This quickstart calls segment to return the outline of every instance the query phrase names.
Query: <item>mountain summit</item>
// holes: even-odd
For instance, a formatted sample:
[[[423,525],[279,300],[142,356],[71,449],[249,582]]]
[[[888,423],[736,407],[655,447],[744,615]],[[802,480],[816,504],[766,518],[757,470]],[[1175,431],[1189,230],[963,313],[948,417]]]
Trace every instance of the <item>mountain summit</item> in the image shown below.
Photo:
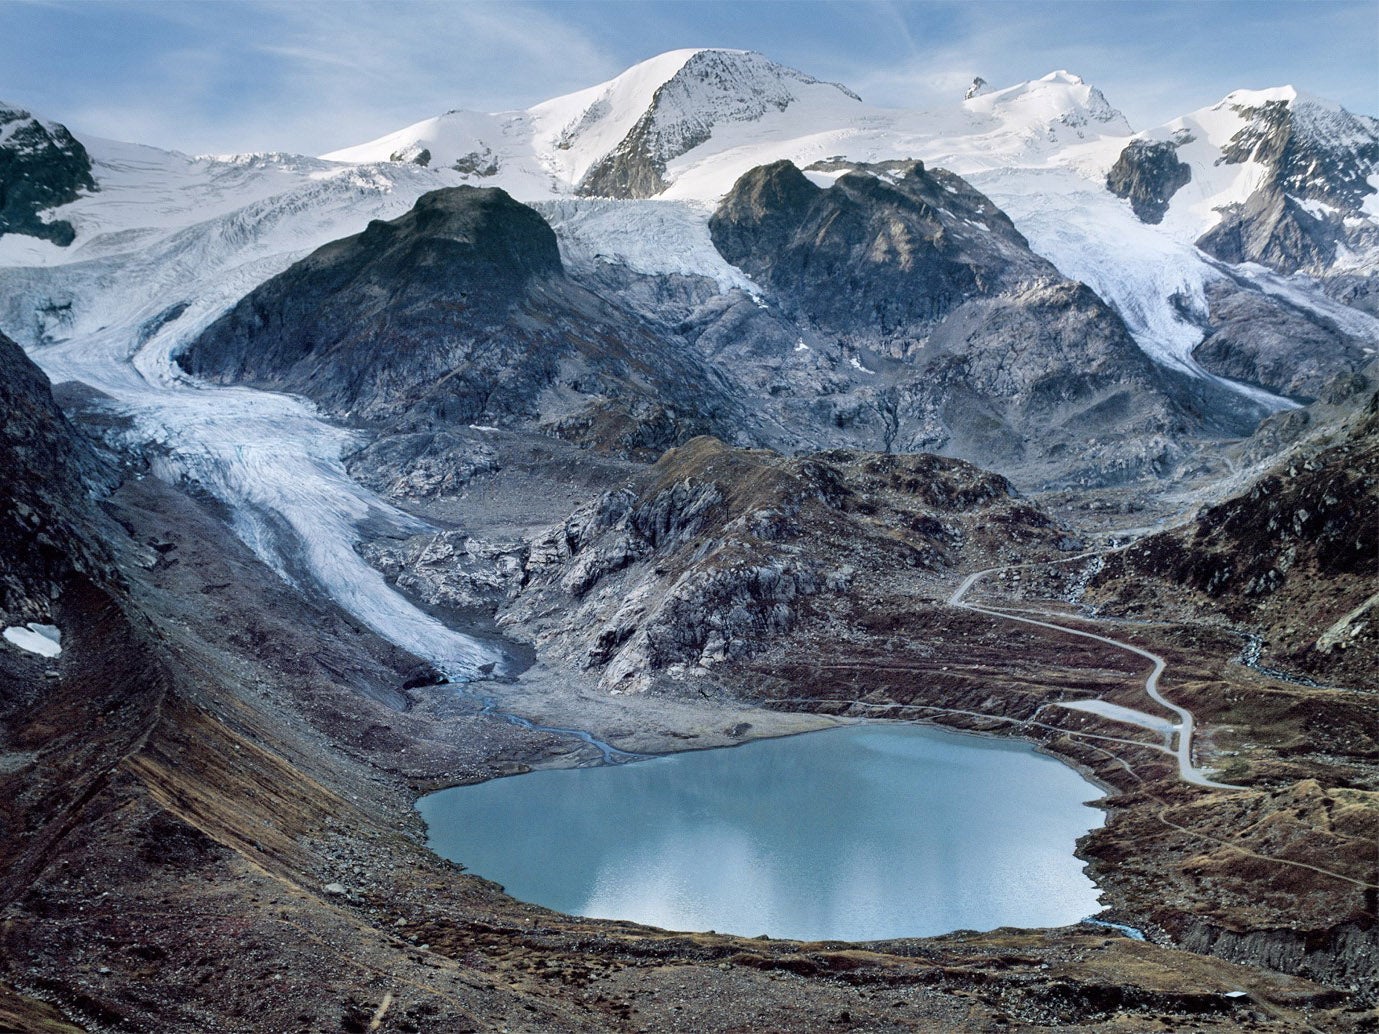
[[[580,181],[580,193],[596,195],[646,197],[660,193],[668,186],[664,178],[667,163],[709,140],[718,126],[755,122],[771,111],[783,112],[801,99],[819,100],[828,107],[844,98],[860,105],[860,97],[839,84],[825,83],[751,52],[705,50],[692,53],[677,72],[655,90],[647,107],[615,148],[598,161]]]
[[[645,197],[664,191],[666,164],[709,140],[720,127],[754,122],[802,103],[813,111],[860,107],[860,97],[838,84],[826,83],[748,50],[690,49],[668,52],[639,63],[611,80],[516,112],[486,114],[456,110],[373,141],[327,154],[325,159],[352,162],[403,161],[451,169],[479,179],[522,168],[532,180],[564,185],[584,194]]]

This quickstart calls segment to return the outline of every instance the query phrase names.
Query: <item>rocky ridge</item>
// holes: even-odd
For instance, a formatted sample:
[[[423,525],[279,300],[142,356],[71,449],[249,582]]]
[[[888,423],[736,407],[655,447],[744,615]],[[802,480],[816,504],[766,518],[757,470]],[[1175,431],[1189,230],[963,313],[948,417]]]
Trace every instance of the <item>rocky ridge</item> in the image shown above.
[[[649,324],[566,277],[552,230],[536,212],[495,188],[458,187],[424,194],[408,213],[390,222],[374,221],[363,233],[325,246],[258,288],[213,324],[178,359],[186,370],[207,379],[301,392],[338,416],[398,433],[472,424],[521,423],[625,452],[652,451],[704,430],[732,434],[753,423],[722,385],[723,377],[705,369]]]
[[[92,174],[92,164],[84,146],[62,125],[37,119],[24,110],[0,102],[0,238],[8,233],[25,234],[66,246],[74,240],[75,230],[69,221],[44,219],[43,212],[75,200],[83,192],[95,192],[98,188]]]
[[[1275,669],[1354,686],[1371,685],[1379,642],[1375,608],[1379,603],[1379,543],[1372,515],[1379,510],[1379,393],[1362,392],[1360,410],[1329,435],[1294,447],[1241,494],[1206,508],[1184,529],[1152,536],[1108,560],[1092,583],[1093,595],[1122,612],[1137,611],[1155,597],[1155,584],[1173,585],[1188,591],[1180,606],[1212,609],[1263,636],[1262,662]]]
[[[64,592],[80,583],[104,584],[114,577],[112,557],[101,541],[98,530],[106,524],[92,496],[109,491],[112,478],[95,455],[92,446],[76,433],[56,404],[46,377],[15,343],[0,332],[0,451],[0,468],[6,472],[0,486],[0,624],[21,625],[30,621],[51,622]]]
[[[1268,100],[1257,106],[1234,106],[1245,123],[1223,149],[1221,161],[1226,164],[1256,163],[1265,167],[1262,182],[1245,201],[1224,210],[1222,220],[1196,243],[1202,250],[1229,263],[1256,262],[1286,273],[1305,272],[1323,276],[1332,270],[1341,248],[1360,255],[1374,249],[1374,225],[1359,217],[1366,198],[1376,191],[1367,180],[1379,167],[1379,122],[1290,91],[1291,96]]]
[[[495,189],[457,188],[425,195],[408,215],[324,247],[254,291],[193,342],[178,361],[197,376],[301,392],[340,417],[397,433],[491,423],[546,431],[623,455],[648,458],[701,432],[735,442],[794,449],[842,446],[947,453],[1039,479],[1118,481],[1171,471],[1207,426],[1207,410],[1239,431],[1252,416],[1207,383],[1186,394],[1136,347],[1119,317],[1086,287],[1067,280],[1035,254],[1001,211],[958,177],[900,161],[886,166],[831,168],[834,185],[820,189],[788,162],[752,171],[725,200],[709,227],[718,248],[766,290],[765,296],[719,290],[694,278],[632,275],[598,264],[565,269],[553,233],[537,213]]]
[[[824,189],[787,161],[746,173],[709,223],[718,250],[764,286],[797,325],[800,343],[839,349],[836,379],[847,384],[847,394],[832,389],[834,420],[841,428],[855,422],[870,432],[856,444],[886,450],[944,452],[1008,471],[1044,464],[1061,467],[1065,478],[1129,479],[1173,466],[1199,414],[1134,343],[1120,317],[1084,285],[1063,278],[1052,265],[1035,255],[1004,213],[957,176],[910,161],[874,166],[823,163],[819,170],[837,178]],[[805,388],[773,389],[771,394],[802,395]],[[1071,450],[1078,450],[1084,467],[1065,462]]]
[[[855,581],[880,579],[897,570],[936,575],[975,551],[996,550],[1003,535],[1054,552],[1075,542],[1041,511],[1020,499],[1007,480],[964,463],[932,456],[873,455],[840,450],[789,458],[762,451],[734,449],[713,438],[698,438],[667,452],[655,465],[575,511],[557,525],[502,542],[448,530],[401,546],[371,545],[376,561],[398,586],[435,608],[492,608],[500,627],[533,637],[539,657],[588,673],[603,691],[688,693],[712,684],[716,667],[738,665],[803,623],[814,628],[851,595]]]

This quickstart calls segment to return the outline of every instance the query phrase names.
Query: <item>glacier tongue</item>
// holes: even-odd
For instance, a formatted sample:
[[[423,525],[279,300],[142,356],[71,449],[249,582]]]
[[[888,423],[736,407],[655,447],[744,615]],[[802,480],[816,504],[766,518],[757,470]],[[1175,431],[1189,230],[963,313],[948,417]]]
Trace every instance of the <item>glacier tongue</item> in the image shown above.
[[[1300,408],[1298,403],[1256,387],[1216,376],[1204,370],[1191,353],[1204,338],[1203,328],[1185,315],[1192,313],[1205,322],[1207,312],[1206,285],[1224,275],[1191,244],[1180,241],[1160,227],[1139,222],[1127,205],[1107,204],[1094,185],[1066,170],[1052,169],[1011,174],[991,173],[971,177],[973,182],[1006,211],[1037,253],[1050,260],[1065,276],[1084,282],[1119,312],[1138,345],[1159,364],[1220,385],[1272,411]],[[1294,303],[1310,307],[1304,291],[1295,288]],[[1261,286],[1279,278],[1261,269]]]
[[[262,558],[289,581],[321,589],[350,614],[391,641],[457,677],[473,676],[486,663],[500,663],[501,655],[418,610],[395,591],[354,549],[359,522],[369,517],[385,520],[401,531],[424,531],[426,525],[384,504],[353,481],[345,472],[340,458],[355,442],[354,435],[323,422],[309,405],[297,399],[249,389],[208,387],[175,381],[150,381],[144,392],[123,391],[115,398],[136,419],[135,444],[155,443],[163,450],[154,457],[153,470],[166,481],[188,480],[230,506],[234,530]]]
[[[113,405],[133,419],[128,443],[144,450],[160,478],[197,484],[230,508],[234,528],[258,556],[286,578],[324,591],[360,622],[457,678],[474,677],[483,666],[503,664],[501,652],[447,627],[403,599],[355,550],[360,521],[373,517],[405,531],[421,531],[424,525],[369,493],[346,474],[341,458],[358,445],[357,434],[326,423],[305,400],[247,388],[210,386],[186,378],[171,360],[177,350],[243,294],[315,246],[361,229],[370,218],[391,218],[409,207],[417,194],[438,184],[416,167],[399,167],[373,178],[338,168],[328,175],[295,174],[270,159],[258,171],[214,160],[181,172],[200,181],[192,187],[171,175],[153,184],[111,176],[105,194],[106,209],[86,211],[92,245],[62,258],[77,262],[8,270],[0,289],[0,315],[10,327],[33,327],[34,299],[58,300],[66,321],[39,327],[24,344],[53,382],[78,380],[109,394]],[[200,196],[215,216],[182,226],[182,204]],[[171,206],[168,190],[174,182],[180,187]]]

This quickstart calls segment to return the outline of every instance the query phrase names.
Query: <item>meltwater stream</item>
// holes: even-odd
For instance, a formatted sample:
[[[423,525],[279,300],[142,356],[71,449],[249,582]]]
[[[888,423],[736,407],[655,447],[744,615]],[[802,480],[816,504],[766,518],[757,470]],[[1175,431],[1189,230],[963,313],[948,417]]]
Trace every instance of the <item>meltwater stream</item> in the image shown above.
[[[1096,889],[1074,854],[1077,839],[1101,824],[1100,812],[1086,804],[1101,793],[1075,771],[1023,744],[911,725],[869,724],[613,766],[543,771],[437,792],[419,801],[433,850],[504,886],[512,896],[572,914],[630,920],[667,928],[808,939],[872,940],[1006,926],[1036,927],[1074,923],[1100,910]]]

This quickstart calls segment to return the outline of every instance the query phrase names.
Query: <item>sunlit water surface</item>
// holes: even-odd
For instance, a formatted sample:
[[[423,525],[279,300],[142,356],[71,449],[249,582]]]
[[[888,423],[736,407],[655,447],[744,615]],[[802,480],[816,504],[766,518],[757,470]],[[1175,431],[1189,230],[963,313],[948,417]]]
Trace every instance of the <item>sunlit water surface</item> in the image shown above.
[[[631,920],[677,930],[702,930],[805,939],[861,940],[938,934],[959,929],[1062,925],[1098,912],[1097,892],[1074,855],[1076,839],[1101,824],[1101,812],[1085,804],[1101,793],[1073,770],[1022,744],[909,725],[864,725],[608,767],[544,771],[441,791],[419,801],[434,851],[504,885],[514,897],[576,915]]]

